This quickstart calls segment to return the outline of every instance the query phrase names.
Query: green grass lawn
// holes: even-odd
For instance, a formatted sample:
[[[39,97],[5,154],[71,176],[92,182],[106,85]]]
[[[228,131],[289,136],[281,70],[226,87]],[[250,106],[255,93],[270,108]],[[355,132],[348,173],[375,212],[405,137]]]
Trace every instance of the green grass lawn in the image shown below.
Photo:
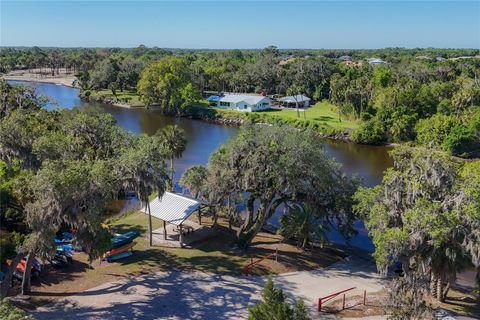
[[[134,274],[162,270],[183,269],[218,273],[241,274],[244,266],[251,258],[258,259],[265,257],[273,253],[278,248],[281,263],[276,263],[272,260],[266,260],[263,266],[256,267],[252,272],[259,274],[279,273],[297,270],[307,270],[321,266],[326,266],[338,261],[339,257],[344,257],[345,253],[337,248],[328,246],[320,250],[310,251],[302,251],[294,245],[283,242],[281,236],[263,233],[257,235],[248,251],[233,249],[235,238],[236,226],[230,231],[227,220],[221,218],[216,232],[212,230],[212,236],[194,244],[192,248],[172,248],[156,246],[150,247],[145,236],[147,232],[147,216],[140,212],[131,212],[106,221],[112,231],[122,233],[132,230],[137,230],[143,235],[136,239],[137,243],[134,255],[118,262],[122,267],[123,273]],[[160,220],[152,217],[153,230],[160,228],[163,224]],[[204,225],[213,225],[210,217],[204,217],[202,221]]]
[[[102,90],[92,91],[92,95],[97,97],[101,97],[113,98],[119,102],[119,103],[138,104],[143,104],[135,90],[123,90],[123,92],[119,90],[117,90],[115,95],[113,95],[111,90],[107,89],[108,90]]]
[[[297,109],[272,109],[264,111],[254,112],[244,112],[235,110],[210,107],[206,101],[202,101],[196,105],[190,110],[193,115],[198,115],[202,118],[214,118],[218,116],[228,119],[234,119],[251,120],[255,122],[265,122],[275,124],[290,124],[299,128],[304,128],[308,127],[317,130],[322,133],[336,131],[351,131],[358,127],[358,122],[349,120],[341,116],[336,106],[326,101],[320,102],[305,110],[300,109],[298,117]]]
[[[183,248],[153,247],[149,247],[147,239],[143,236],[136,240],[135,253],[132,257],[119,261],[126,269],[127,272],[146,272],[154,270],[189,269],[194,269],[209,272],[217,272],[235,274],[241,274],[243,265],[245,264],[250,256],[245,253],[238,254],[228,250],[231,240],[224,232],[220,232],[213,239],[204,241],[191,249]],[[112,230],[116,232],[121,233],[131,230],[136,230],[145,235],[147,232],[147,216],[140,212],[132,212],[106,222]],[[152,217],[153,230],[158,229],[163,225],[161,220]]]
[[[320,102],[309,108],[304,111],[300,108],[300,118],[298,116],[296,109],[287,109],[277,110],[273,109],[266,111],[261,111],[256,113],[262,114],[266,114],[283,118],[287,119],[301,119],[313,121],[328,125],[337,128],[349,129],[353,129],[357,127],[357,123],[354,121],[350,121],[346,119],[341,117],[336,106],[330,103],[325,101],[326,102]]]

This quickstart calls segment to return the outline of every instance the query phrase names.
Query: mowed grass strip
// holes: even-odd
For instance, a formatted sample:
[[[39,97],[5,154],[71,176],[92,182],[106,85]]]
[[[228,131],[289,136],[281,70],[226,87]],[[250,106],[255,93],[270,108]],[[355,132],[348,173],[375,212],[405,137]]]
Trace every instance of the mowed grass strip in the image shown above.
[[[358,125],[356,121],[349,121],[341,116],[336,106],[326,101],[319,102],[312,107],[305,109],[300,109],[298,114],[296,108],[280,109],[282,110],[273,109],[265,111],[256,112],[262,114],[266,114],[286,119],[294,120],[297,119],[313,121],[336,128],[349,129],[355,129]]]
[[[143,104],[143,103],[140,99],[139,95],[137,94],[136,90],[130,90],[126,89],[122,91],[118,90],[117,89],[115,95],[113,95],[112,91],[108,89],[104,89],[106,90],[101,90],[91,91],[91,95],[95,97],[95,99],[101,100],[98,98],[103,97],[116,101],[119,103],[126,103],[130,105],[132,105]]]

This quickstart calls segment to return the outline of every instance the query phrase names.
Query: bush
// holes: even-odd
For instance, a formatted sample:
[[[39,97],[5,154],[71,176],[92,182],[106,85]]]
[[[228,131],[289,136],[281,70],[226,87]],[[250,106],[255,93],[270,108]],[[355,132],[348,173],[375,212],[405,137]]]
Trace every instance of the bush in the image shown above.
[[[437,114],[429,118],[420,120],[416,126],[417,142],[423,145],[433,147],[441,147],[444,141],[450,132],[453,127],[461,125],[460,121],[457,117],[448,115]]]
[[[6,259],[13,258],[16,254],[16,248],[23,243],[24,235],[17,232],[3,232],[0,241],[0,266],[4,261]]]
[[[26,312],[16,307],[12,304],[8,298],[7,298],[0,300],[0,319],[5,320],[34,320],[34,318],[26,313]]]
[[[353,132],[352,138],[354,142],[366,144],[373,144],[377,145],[385,143],[387,141],[384,128],[381,122],[378,119],[374,118],[362,123],[358,129]]]
[[[444,150],[448,152],[453,155],[461,157],[469,157],[474,156],[480,154],[480,142],[476,136],[476,132],[473,128],[469,127],[465,127],[460,125],[453,128],[443,142],[442,146]]]
[[[285,297],[282,289],[278,288],[275,288],[271,277],[269,277],[262,292],[263,301],[254,307],[249,308],[249,320],[269,320],[273,319],[284,320],[306,320],[310,319],[303,301],[297,300],[294,310],[285,302]]]

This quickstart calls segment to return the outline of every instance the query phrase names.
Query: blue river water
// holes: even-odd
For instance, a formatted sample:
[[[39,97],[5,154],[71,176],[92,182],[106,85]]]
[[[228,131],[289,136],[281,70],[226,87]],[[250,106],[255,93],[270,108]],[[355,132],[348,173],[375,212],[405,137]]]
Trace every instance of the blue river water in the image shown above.
[[[73,108],[79,106],[93,105],[102,109],[113,116],[119,125],[132,132],[139,133],[153,134],[158,130],[170,124],[176,124],[184,130],[188,141],[185,152],[175,163],[175,178],[177,182],[184,170],[193,165],[206,164],[210,155],[222,144],[227,142],[231,137],[237,134],[239,128],[220,125],[197,120],[178,118],[166,116],[155,110],[148,110],[141,108],[122,108],[104,104],[83,102],[78,96],[78,89],[48,83],[13,81],[8,82],[13,84],[33,86],[38,93],[49,97],[51,101],[45,105],[46,109],[51,110],[55,108]],[[328,156],[341,163],[345,172],[350,175],[358,175],[366,186],[373,186],[381,183],[384,170],[393,164],[388,152],[391,148],[361,145],[345,142],[326,140],[319,140],[319,147],[323,147]],[[359,234],[351,240],[350,244],[369,250],[373,250],[373,245],[362,223],[358,221],[356,228]],[[333,241],[340,243],[345,243],[344,239],[336,232],[332,232],[328,237]],[[275,215],[270,222],[274,225],[278,224],[279,215]]]

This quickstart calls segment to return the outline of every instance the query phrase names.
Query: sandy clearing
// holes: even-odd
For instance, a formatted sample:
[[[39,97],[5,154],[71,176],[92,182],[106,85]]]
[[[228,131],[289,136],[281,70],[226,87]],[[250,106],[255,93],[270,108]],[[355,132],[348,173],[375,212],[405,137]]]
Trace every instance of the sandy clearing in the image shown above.
[[[248,314],[248,307],[259,301],[265,277],[255,277],[234,276],[193,272],[173,271],[175,272],[164,272],[108,283],[76,295],[67,297],[54,303],[38,308],[34,315],[39,319],[61,319],[73,317],[87,319],[245,319]],[[335,316],[318,315],[315,309],[317,298],[349,287],[358,286],[358,292],[375,292],[383,289],[384,281],[376,273],[373,263],[357,258],[333,264],[330,268],[307,271],[295,272],[274,276],[275,284],[282,287],[290,299],[302,297],[314,318],[335,319]]]

